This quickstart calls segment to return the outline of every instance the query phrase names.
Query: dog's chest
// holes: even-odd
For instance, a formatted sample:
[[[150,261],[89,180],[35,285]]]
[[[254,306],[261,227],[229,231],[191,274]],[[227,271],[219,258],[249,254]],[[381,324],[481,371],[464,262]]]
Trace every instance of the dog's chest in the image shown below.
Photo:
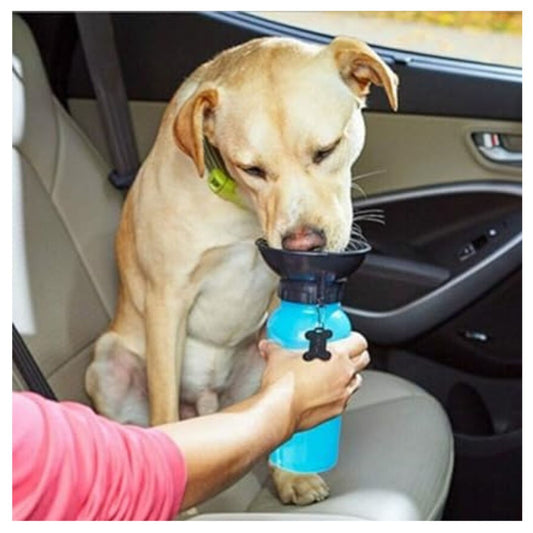
[[[231,374],[235,371],[241,357],[249,351],[249,343],[243,341],[255,342],[252,336],[262,325],[266,316],[266,311],[277,282],[277,277],[267,268],[258,254],[254,243],[246,243],[216,250],[216,257],[210,257],[211,268],[207,269],[200,285],[200,290],[189,315],[181,381],[182,396],[189,401],[195,401],[201,391],[207,389],[221,391],[226,389]]]
[[[189,315],[188,326],[188,335],[200,340],[221,346],[234,346],[257,330],[263,320],[271,297],[276,285],[277,277],[268,269],[259,255],[254,244],[249,242],[225,247],[218,250],[210,258],[211,267],[206,270],[200,283],[198,295]]]

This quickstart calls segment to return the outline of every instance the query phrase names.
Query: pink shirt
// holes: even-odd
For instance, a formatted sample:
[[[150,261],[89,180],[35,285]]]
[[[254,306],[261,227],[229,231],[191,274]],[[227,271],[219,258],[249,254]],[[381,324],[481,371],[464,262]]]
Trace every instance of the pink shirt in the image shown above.
[[[186,481],[186,466],[180,450],[167,435],[157,430],[121,425],[97,415],[87,407],[77,403],[49,401],[34,393],[18,392],[12,394],[13,407],[12,436],[13,486],[13,520],[156,520],[169,519],[176,515],[182,502]]]

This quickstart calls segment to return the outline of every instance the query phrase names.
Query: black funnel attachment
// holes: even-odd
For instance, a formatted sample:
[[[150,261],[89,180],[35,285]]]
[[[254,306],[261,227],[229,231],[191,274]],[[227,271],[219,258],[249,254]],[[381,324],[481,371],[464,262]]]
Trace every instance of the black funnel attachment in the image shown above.
[[[263,258],[269,267],[281,277],[281,281],[278,292],[281,299],[295,302],[313,304],[326,304],[340,301],[342,296],[342,289],[346,278],[358,268],[371,248],[366,242],[358,242],[357,249],[344,252],[316,252],[294,251],[271,248],[264,239],[258,239],[256,244]]]

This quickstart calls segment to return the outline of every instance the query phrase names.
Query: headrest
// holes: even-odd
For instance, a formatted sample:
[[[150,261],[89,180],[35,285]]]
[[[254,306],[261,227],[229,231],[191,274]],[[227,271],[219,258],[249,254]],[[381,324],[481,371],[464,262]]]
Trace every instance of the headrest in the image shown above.
[[[20,16],[13,14],[13,43],[12,66],[13,92],[12,143],[31,163],[48,189],[52,186],[58,154],[59,136],[55,106],[58,105],[54,100],[40,54],[30,29]]]

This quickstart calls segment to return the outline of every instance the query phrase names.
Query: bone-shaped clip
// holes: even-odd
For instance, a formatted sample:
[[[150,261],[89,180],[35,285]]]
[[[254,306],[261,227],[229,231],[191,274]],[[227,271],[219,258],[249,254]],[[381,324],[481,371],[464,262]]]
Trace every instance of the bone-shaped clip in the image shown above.
[[[305,337],[310,341],[309,350],[302,355],[305,361],[310,361],[316,358],[324,360],[329,360],[331,357],[331,353],[326,348],[327,340],[333,336],[333,332],[331,330],[320,327],[316,327],[316,328],[305,333]]]

